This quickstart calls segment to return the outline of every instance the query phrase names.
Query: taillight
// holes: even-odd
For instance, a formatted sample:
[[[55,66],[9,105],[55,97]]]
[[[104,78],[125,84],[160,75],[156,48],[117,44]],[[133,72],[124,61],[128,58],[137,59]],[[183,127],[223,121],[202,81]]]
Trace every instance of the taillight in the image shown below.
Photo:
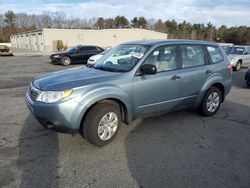
[[[227,66],[227,70],[231,75],[233,71],[232,64],[228,64]]]

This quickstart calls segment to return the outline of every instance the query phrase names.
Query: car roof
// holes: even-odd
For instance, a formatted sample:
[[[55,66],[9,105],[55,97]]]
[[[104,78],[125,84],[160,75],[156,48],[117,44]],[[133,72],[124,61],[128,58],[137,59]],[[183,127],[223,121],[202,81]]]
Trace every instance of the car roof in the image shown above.
[[[244,47],[242,48],[246,47],[250,47],[250,46],[244,45],[234,45],[231,47]]]
[[[78,45],[76,46],[77,48],[82,47],[96,47],[100,48],[100,47],[93,45]]]
[[[165,40],[161,39],[158,39],[154,40],[143,40],[133,41],[125,43],[122,44],[131,44],[146,45],[151,46],[165,44],[175,44],[173,43],[178,44],[199,44],[214,45],[218,45],[218,43],[211,41],[194,40],[190,40],[176,39],[169,39]]]

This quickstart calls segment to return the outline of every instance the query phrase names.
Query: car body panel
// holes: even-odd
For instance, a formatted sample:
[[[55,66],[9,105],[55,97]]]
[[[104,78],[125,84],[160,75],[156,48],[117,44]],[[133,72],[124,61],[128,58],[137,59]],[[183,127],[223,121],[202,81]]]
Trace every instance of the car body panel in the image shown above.
[[[245,75],[245,81],[248,86],[250,86],[250,66]]]
[[[98,55],[94,55],[89,58],[87,62],[87,65],[94,65],[97,61],[98,60],[104,55],[101,54],[96,54]]]
[[[146,115],[154,112],[163,111],[169,111],[176,106],[179,101],[180,84],[180,80],[174,80],[170,79],[175,75],[178,74],[178,70],[173,71],[169,71],[158,73],[154,75],[146,75],[138,76],[134,77],[133,82],[133,96],[134,106],[136,114],[141,115]]]

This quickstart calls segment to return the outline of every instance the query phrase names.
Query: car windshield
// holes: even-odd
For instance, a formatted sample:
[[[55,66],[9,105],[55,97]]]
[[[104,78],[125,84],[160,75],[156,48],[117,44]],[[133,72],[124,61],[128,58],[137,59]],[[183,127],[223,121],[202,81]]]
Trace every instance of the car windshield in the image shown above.
[[[131,70],[138,62],[144,55],[148,49],[148,46],[140,45],[120,45],[116,47],[111,49],[102,57],[94,67],[94,68],[103,70],[107,71],[118,72],[127,72]]]
[[[244,48],[242,47],[229,47],[226,52],[227,54],[231,54],[242,55],[244,51]]]
[[[105,54],[112,49],[110,48],[107,49],[100,53],[100,55],[104,55]]]

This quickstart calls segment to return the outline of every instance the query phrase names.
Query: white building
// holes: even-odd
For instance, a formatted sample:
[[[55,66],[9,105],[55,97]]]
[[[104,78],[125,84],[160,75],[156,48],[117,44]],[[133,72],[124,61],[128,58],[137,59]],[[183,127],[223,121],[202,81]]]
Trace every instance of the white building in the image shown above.
[[[167,39],[167,34],[153,31],[149,30],[136,28],[124,29],[109,29],[97,30],[75,29],[52,29],[45,28],[22,33],[18,33],[11,36],[10,40],[13,48],[17,48],[31,50],[36,51],[49,52],[56,51],[57,40],[62,40],[64,44],[70,47],[80,44],[85,45],[96,45],[102,47],[110,47],[126,42],[135,40],[158,39]]]

